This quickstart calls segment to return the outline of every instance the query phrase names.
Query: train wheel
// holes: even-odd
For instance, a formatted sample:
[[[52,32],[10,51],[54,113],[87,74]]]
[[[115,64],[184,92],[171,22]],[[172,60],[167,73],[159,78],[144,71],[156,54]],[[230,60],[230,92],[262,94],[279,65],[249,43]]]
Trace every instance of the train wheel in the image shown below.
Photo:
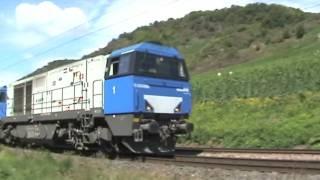
[[[117,158],[118,156],[118,154],[115,148],[110,142],[102,141],[100,143],[101,151],[105,156],[106,157],[109,159],[113,160]]]
[[[111,160],[115,160],[118,156],[117,152],[115,151],[111,151],[113,152],[108,152],[107,154],[107,158]]]

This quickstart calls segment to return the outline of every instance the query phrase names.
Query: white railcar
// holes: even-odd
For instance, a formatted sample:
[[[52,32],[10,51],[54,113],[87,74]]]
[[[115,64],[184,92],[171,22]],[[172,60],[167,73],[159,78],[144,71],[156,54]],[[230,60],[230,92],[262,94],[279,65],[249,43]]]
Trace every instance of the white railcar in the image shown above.
[[[99,108],[103,107],[103,87],[106,64],[108,56],[97,56],[97,57],[81,60],[58,67],[48,71],[19,80],[8,86],[8,95],[7,108],[8,116],[43,114],[54,112],[70,111],[75,110],[89,110],[93,108]]]

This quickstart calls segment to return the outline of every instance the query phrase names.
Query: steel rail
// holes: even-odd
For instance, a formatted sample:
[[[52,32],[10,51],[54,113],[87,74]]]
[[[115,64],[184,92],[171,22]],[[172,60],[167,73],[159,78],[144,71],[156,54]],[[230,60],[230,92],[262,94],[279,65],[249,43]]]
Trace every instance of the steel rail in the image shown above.
[[[266,159],[256,159],[234,158],[207,157],[202,157],[186,155],[178,155],[174,158],[169,158],[147,157],[144,158],[144,162],[157,163],[186,166],[212,168],[233,169],[250,171],[271,172],[291,173],[295,173],[306,174],[304,173],[320,174],[320,161],[314,161],[292,160],[288,160]]]
[[[320,155],[320,150],[297,149],[241,149],[221,148],[204,148],[186,147],[177,147],[176,149],[176,153],[179,154],[190,154],[209,153],[230,153],[249,154],[290,154],[294,155],[299,154],[316,155]]]

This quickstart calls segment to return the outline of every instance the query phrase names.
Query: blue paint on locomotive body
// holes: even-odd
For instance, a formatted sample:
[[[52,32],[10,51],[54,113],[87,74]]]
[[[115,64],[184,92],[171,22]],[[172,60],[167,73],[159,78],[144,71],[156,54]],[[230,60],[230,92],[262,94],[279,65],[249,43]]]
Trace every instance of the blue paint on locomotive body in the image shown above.
[[[135,107],[134,103],[135,96],[133,84],[134,81],[133,76],[128,76],[124,77],[107,80],[105,84],[104,108],[105,114],[114,114],[129,113],[134,112]]]
[[[105,100],[104,98],[105,105],[104,110],[107,115],[121,114],[152,113],[147,111],[145,107],[147,102],[145,99],[146,96],[152,96],[168,98],[182,98],[181,109],[174,114],[188,115],[191,111],[192,98],[191,96],[190,85],[188,82],[154,78],[138,76],[126,76],[108,80],[105,84]]]
[[[104,85],[104,111],[106,115],[128,114],[155,113],[147,109],[148,104],[151,103],[151,106],[157,106],[159,114],[189,115],[191,112],[192,100],[190,83],[186,80],[180,80],[164,79],[156,77],[151,77],[139,75],[127,75],[105,80]],[[140,52],[172,58],[180,62],[185,60],[177,49],[171,47],[149,43],[141,43],[136,45],[131,46],[112,52],[109,58],[116,58],[129,53]],[[176,104],[180,107],[165,107],[166,103]],[[146,101],[147,97],[151,99],[153,103]]]
[[[183,114],[185,115],[191,113],[191,105],[192,100],[190,88],[191,89],[189,82],[183,81],[177,81],[173,80],[161,79],[145,77],[135,77],[134,85],[136,93],[137,101],[137,107],[135,112],[148,113],[146,106],[147,100],[143,97],[147,96],[151,96],[160,97],[161,101],[161,97],[166,98],[166,97],[173,98],[181,98],[181,104],[179,103],[181,107],[179,111],[174,114]],[[175,107],[171,108],[171,113],[175,113],[173,112]],[[158,103],[166,103],[165,101],[161,102]]]
[[[0,121],[1,119],[6,117],[7,103],[7,87],[5,86],[3,87],[1,87],[0,90]]]

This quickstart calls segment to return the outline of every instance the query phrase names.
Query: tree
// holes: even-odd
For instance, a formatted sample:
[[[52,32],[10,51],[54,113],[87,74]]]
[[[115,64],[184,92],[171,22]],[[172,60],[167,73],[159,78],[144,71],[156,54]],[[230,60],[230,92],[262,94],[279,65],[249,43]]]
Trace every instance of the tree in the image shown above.
[[[303,38],[303,37],[305,33],[305,29],[303,25],[299,25],[296,29],[296,38],[300,39]]]

